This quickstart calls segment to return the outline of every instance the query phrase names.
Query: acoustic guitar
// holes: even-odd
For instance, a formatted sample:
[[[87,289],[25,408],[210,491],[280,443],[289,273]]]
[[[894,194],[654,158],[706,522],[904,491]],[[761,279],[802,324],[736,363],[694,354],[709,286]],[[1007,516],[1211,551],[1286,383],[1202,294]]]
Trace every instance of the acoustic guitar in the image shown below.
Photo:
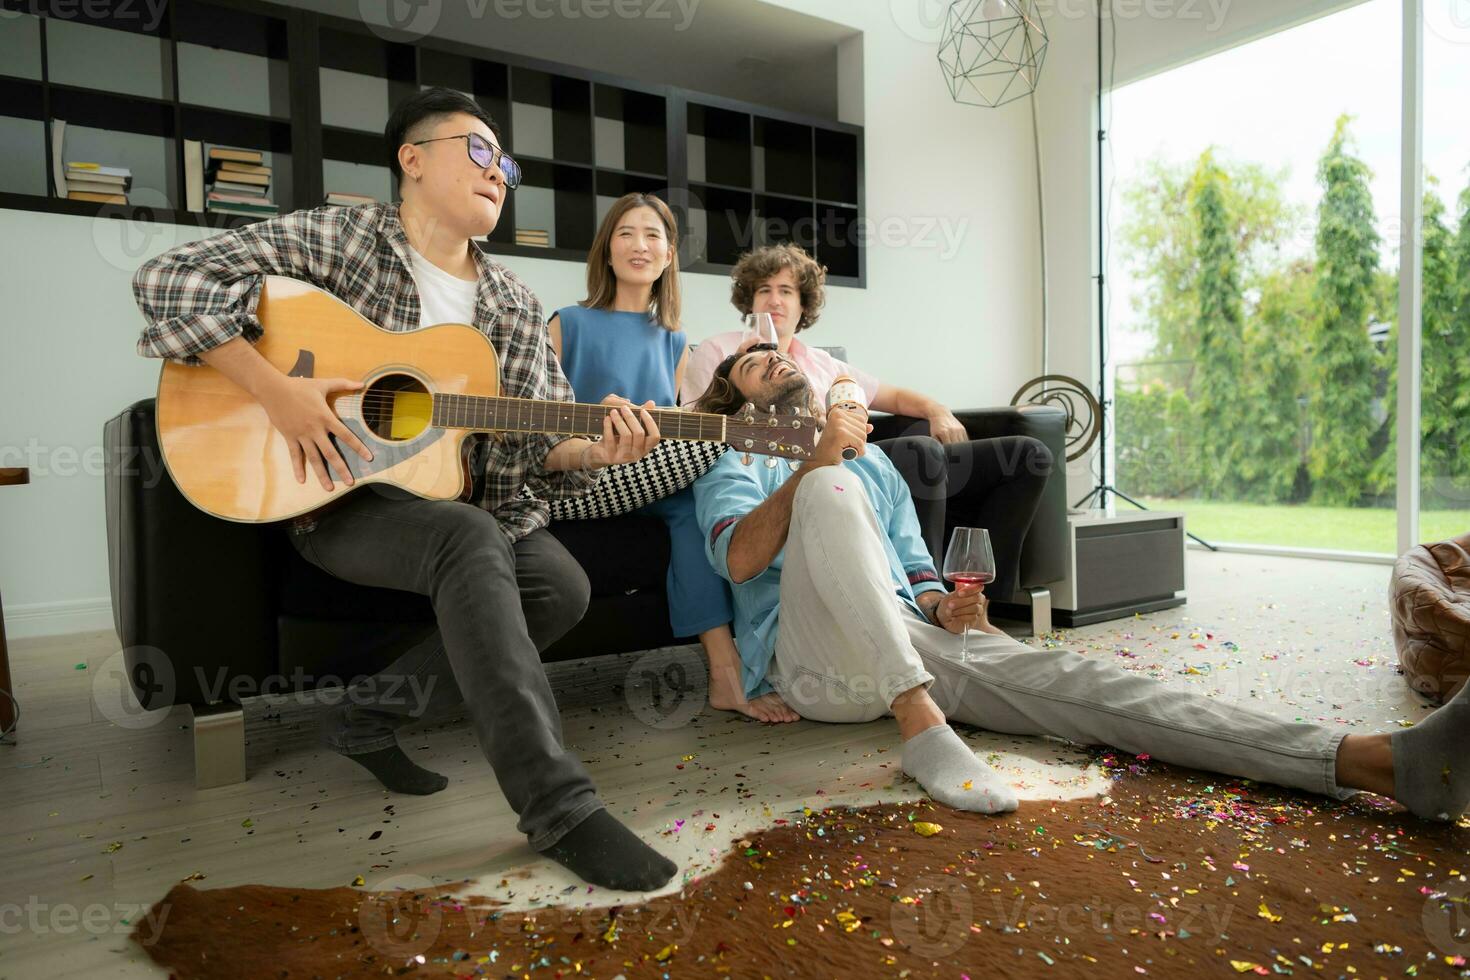
[[[391,332],[376,326],[330,293],[292,278],[266,276],[257,311],[265,332],[255,347],[275,368],[296,377],[343,377],[362,381],[363,389],[331,396],[333,409],[374,455],[372,462],[338,446],[357,483],[324,490],[313,475],[297,483],[285,439],[253,397],[214,368],[166,362],[161,373],[155,414],[166,468],[184,496],[201,510],[227,520],[255,523],[281,521],[314,511],[353,489],[382,482],[430,499],[467,498],[472,483],[467,458],[475,433],[552,433],[573,436],[598,436],[611,406],[500,397],[498,357],[488,337],[468,325],[445,324],[407,332]],[[803,461],[814,453],[818,429],[806,411],[759,412],[747,404],[736,417],[659,408],[651,411],[664,439],[720,442],[748,452]]]

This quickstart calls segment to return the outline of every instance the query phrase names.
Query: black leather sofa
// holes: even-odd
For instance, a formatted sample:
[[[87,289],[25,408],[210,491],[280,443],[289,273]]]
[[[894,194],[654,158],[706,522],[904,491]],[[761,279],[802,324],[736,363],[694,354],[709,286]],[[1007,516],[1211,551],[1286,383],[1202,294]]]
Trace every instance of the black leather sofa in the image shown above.
[[[193,710],[197,786],[206,787],[244,780],[244,718],[238,695],[316,687],[326,678],[348,679],[380,669],[403,644],[427,633],[433,618],[427,599],[413,594],[356,586],[331,577],[299,558],[281,527],[237,524],[210,517],[188,503],[167,475],[158,447],[152,399],[134,404],[106,423],[104,431],[108,549],[113,614],[135,695],[145,709],[188,704]],[[542,654],[547,662],[656,648],[678,642],[669,629],[664,587],[669,548],[663,523],[651,518],[628,516],[606,521],[557,523],[551,530],[583,565],[591,582],[591,602],[584,620]],[[1031,593],[1035,630],[1050,629],[1048,584],[1062,578],[1066,527],[1065,473],[1056,466],[1020,556],[1021,588]],[[991,409],[957,413],[973,438],[1026,434],[1043,440],[1058,460],[1065,459],[1063,414],[1053,407]],[[927,422],[875,415],[873,441],[927,433]]]

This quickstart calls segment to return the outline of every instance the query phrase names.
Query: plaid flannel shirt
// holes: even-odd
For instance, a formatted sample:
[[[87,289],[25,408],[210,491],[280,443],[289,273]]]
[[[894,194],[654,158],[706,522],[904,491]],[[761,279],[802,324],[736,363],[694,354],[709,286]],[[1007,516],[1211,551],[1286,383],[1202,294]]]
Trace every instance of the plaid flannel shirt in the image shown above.
[[[409,245],[395,205],[380,205],[302,210],[182,246],[144,263],[133,279],[134,296],[147,322],[137,345],[139,354],[199,365],[198,355],[241,335],[253,344],[264,330],[255,313],[264,274],[292,276],[329,291],[373,323],[396,333],[420,328],[420,301],[410,270]],[[500,358],[501,394],[512,397],[572,402],[574,394],[551,348],[541,305],[529,288],[505,268],[475,248],[480,273],[473,325],[488,336]],[[488,442],[474,458],[483,463],[483,488],[475,502],[493,514],[512,542],[549,523],[547,500],[577,497],[597,482],[600,472],[546,471],[544,458],[565,435],[508,435]]]

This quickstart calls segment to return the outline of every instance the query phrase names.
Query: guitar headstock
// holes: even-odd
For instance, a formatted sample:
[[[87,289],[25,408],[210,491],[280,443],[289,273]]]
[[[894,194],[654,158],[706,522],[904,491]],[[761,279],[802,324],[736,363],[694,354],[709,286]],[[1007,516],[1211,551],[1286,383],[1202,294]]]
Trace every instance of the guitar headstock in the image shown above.
[[[727,418],[726,427],[726,441],[733,448],[747,455],[758,454],[800,461],[813,457],[819,434],[817,423],[810,411],[804,408],[777,409],[774,405],[764,411],[758,410],[748,401],[738,413]]]

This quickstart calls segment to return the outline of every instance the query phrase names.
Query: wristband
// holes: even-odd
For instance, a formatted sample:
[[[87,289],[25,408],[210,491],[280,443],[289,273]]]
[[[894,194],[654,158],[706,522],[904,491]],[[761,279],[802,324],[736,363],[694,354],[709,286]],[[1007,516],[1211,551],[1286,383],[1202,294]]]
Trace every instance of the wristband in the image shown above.
[[[593,472],[592,468],[587,465],[587,455],[596,444],[595,442],[589,441],[583,449],[579,457],[579,470],[582,472]]]

